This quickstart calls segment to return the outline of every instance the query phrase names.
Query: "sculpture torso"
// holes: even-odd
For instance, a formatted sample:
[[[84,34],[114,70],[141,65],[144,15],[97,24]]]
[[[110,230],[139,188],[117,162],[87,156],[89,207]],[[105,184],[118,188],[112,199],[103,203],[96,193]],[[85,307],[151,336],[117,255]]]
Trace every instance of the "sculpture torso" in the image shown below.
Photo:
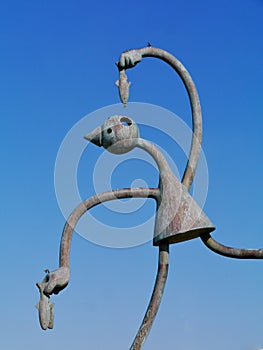
[[[148,141],[141,138],[139,138],[136,145],[148,152],[155,160],[159,169],[160,176],[159,181],[160,194],[157,200],[157,210],[155,222],[154,245],[159,245],[161,241],[165,240],[169,243],[174,243],[187,240],[198,237],[203,233],[207,233],[212,232],[215,228],[208,218],[190,195],[184,185],[176,178],[164,157],[158,148]]]

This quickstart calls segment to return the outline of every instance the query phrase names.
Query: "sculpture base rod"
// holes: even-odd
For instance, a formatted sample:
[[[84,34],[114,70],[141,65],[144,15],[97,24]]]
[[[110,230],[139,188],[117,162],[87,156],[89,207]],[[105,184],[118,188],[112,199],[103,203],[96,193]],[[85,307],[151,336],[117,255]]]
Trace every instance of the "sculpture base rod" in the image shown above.
[[[167,279],[169,263],[169,244],[164,244],[159,246],[159,255],[158,270],[157,274],[154,288],[151,299],[150,301],[139,331],[138,331],[130,350],[140,350],[142,347],[149,333],[159,308]]]

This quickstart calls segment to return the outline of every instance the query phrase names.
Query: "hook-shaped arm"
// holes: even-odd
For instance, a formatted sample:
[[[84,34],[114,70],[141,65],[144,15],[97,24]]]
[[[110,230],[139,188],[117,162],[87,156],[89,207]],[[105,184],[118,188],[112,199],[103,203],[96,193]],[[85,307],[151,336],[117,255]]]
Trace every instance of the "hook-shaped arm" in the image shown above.
[[[64,227],[61,240],[60,248],[59,269],[51,272],[48,272],[42,283],[38,283],[38,288],[41,284],[41,300],[43,299],[42,303],[45,308],[39,308],[39,314],[41,326],[44,329],[51,328],[51,324],[47,324],[50,320],[50,316],[47,317],[47,311],[49,311],[46,306],[49,302],[49,295],[53,293],[57,294],[66,287],[69,281],[70,265],[70,251],[72,238],[74,230],[78,222],[82,215],[92,208],[103,202],[125,198],[152,198],[156,200],[158,199],[160,192],[159,188],[129,188],[110,191],[101,193],[92,197],[78,205],[69,217]],[[158,270],[156,278],[155,286],[148,309],[150,312],[146,313],[144,320],[131,348],[133,350],[141,349],[140,345],[146,338],[156,315],[160,304],[162,295],[167,278],[169,262],[169,248],[168,244],[164,244],[159,247],[159,259]],[[53,321],[53,304],[50,304],[50,312],[52,312],[51,317]]]
[[[96,195],[79,204],[71,214],[68,219],[64,227],[60,245],[59,268],[56,270],[48,272],[46,276],[42,282],[45,283],[44,293],[48,295],[57,294],[66,287],[69,281],[70,273],[70,254],[71,242],[74,230],[78,222],[82,215],[92,208],[103,202],[125,198],[152,198],[157,199],[159,195],[159,188],[127,188],[104,192]]]
[[[182,180],[182,182],[189,191],[190,187],[191,187],[198,163],[202,140],[202,117],[200,103],[198,93],[192,78],[186,69],[180,61],[168,52],[159,48],[149,47],[125,51],[120,56],[118,64],[117,63],[120,73],[120,79],[123,70],[134,67],[144,57],[152,57],[160,59],[169,64],[178,74],[181,78],[189,96],[192,113],[193,136],[189,158]],[[126,90],[127,92],[128,86],[127,89],[119,90],[121,99]]]
[[[128,69],[133,67],[142,60],[143,57],[153,57],[158,58],[169,64],[178,74],[181,78],[187,91],[190,101],[192,113],[192,128],[193,130],[191,148],[187,165],[184,174],[182,178],[182,182],[189,191],[192,184],[199,158],[202,140],[202,114],[198,94],[194,83],[189,73],[179,60],[178,60],[172,55],[166,51],[158,48],[150,47],[143,48],[125,51],[120,56],[118,67],[121,75],[122,70]],[[263,249],[243,249],[227,247],[213,239],[210,234],[206,234],[200,236],[204,244],[215,253],[228,257],[240,259],[263,259]],[[119,90],[120,96],[122,100],[122,94],[127,96],[127,90],[129,86]]]
[[[134,67],[137,63],[141,61],[142,57],[153,57],[161,59],[170,65],[180,76],[186,88],[190,101],[192,113],[193,135],[190,153],[186,168],[182,180],[182,182],[189,191],[192,184],[198,162],[201,147],[202,137],[202,120],[201,109],[198,94],[193,81],[190,75],[181,62],[168,52],[154,47],[147,47],[144,48],[126,51],[121,54],[119,61],[117,64],[120,76],[117,85],[119,88],[119,93],[121,100],[125,105],[128,101],[130,84],[124,70]],[[153,293],[144,318],[140,328],[136,335],[135,339],[130,350],[139,350],[143,344],[148,335],[157,312],[161,301],[167,277],[168,268],[169,244],[164,243],[163,245],[159,246],[159,266]]]
[[[69,268],[70,264],[70,249],[72,237],[75,228],[77,223],[83,214],[87,212],[87,211],[101,203],[113,200],[125,198],[152,198],[156,199],[159,195],[159,188],[125,188],[121,189],[104,192],[96,195],[90,198],[83,202],[78,206],[76,208],[69,217],[64,227],[61,240],[60,247],[60,256],[59,261],[60,267],[64,267]]]
[[[60,249],[60,268],[69,268],[70,264],[70,247],[73,233],[77,223],[81,216],[90,209],[103,202],[124,198],[151,198],[158,199],[160,191],[158,188],[128,188],[105,192],[92,197],[80,204],[72,213],[68,219],[63,231]],[[158,269],[154,288],[148,308],[140,328],[136,335],[136,336],[130,350],[139,350],[144,342],[149,332],[156,315],[159,308],[167,278],[169,263],[169,244],[164,244],[159,246],[159,252]]]

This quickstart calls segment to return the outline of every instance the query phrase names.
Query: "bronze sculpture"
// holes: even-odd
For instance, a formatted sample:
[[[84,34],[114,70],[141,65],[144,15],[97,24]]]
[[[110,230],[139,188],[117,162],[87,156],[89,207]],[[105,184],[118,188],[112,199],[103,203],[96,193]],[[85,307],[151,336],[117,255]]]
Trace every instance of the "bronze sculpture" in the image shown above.
[[[181,183],[176,179],[159,150],[149,142],[140,138],[137,126],[131,118],[126,116],[114,116],[106,120],[104,124],[84,137],[98,146],[103,146],[110,152],[118,154],[126,153],[135,147],[139,147],[150,153],[157,163],[160,173],[160,182],[158,188],[142,188],[124,189],[106,192],[94,196],[83,202],[72,213],[65,224],[60,247],[60,268],[47,274],[42,282],[37,284],[40,291],[39,316],[41,327],[45,329],[53,327],[53,306],[49,300],[51,294],[57,294],[66,287],[69,281],[70,269],[70,245],[73,232],[78,220],[86,211],[102,202],[122,198],[152,198],[156,200],[157,206],[154,239],[153,244],[159,247],[159,265],[153,294],[141,326],[130,349],[141,349],[152,325],[160,304],[167,276],[169,263],[169,244],[200,237],[207,247],[219,254],[233,258],[246,259],[263,259],[263,250],[251,250],[226,247],[213,239],[210,234],[214,229],[213,225],[188,193],[193,181],[198,161],[202,139],[202,118],[198,95],[192,79],[186,69],[174,56],[163,50],[149,46],[145,48],[132,50],[122,53],[117,64],[120,76],[117,84],[121,100],[125,105],[128,101],[130,84],[126,74],[126,70],[132,68],[141,61],[143,57],[153,57],[161,59],[170,65],[181,77],[189,95],[192,112],[193,126],[193,133],[191,149],[188,162]]]

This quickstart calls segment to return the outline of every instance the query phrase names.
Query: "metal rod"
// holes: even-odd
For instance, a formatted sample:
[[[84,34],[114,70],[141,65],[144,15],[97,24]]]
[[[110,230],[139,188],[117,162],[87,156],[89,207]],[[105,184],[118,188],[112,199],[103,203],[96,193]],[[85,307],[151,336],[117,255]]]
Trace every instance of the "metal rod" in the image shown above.
[[[157,199],[160,192],[158,188],[127,188],[122,189],[104,192],[96,195],[90,198],[78,205],[69,217],[64,227],[61,240],[60,247],[60,252],[59,263],[60,267],[70,267],[70,251],[72,236],[76,225],[81,216],[85,213],[90,209],[103,202],[124,198],[152,198]]]
[[[161,302],[166,282],[168,273],[169,263],[169,244],[164,244],[159,246],[159,253],[158,270],[154,287],[150,301],[148,307],[141,325],[139,330],[137,333],[130,350],[140,350],[144,343],[148,335],[153,323]]]
[[[177,73],[180,76],[189,96],[192,114],[192,123],[193,133],[190,153],[186,168],[182,180],[182,182],[186,187],[189,190],[192,184],[199,158],[202,140],[202,118],[200,102],[197,90],[193,81],[189,73],[180,61],[168,52],[159,48],[151,47],[147,47],[138,49],[126,51],[121,54],[118,66],[121,74],[122,70],[131,68],[141,61],[142,57],[148,57],[159,58],[171,66]]]
[[[137,63],[141,61],[142,57],[151,57],[158,58],[169,64],[178,74],[181,78],[187,91],[190,101],[192,116],[192,126],[193,132],[190,153],[186,168],[182,178],[182,182],[189,192],[190,187],[191,187],[198,163],[201,148],[202,136],[202,116],[199,98],[195,85],[189,73],[179,60],[166,51],[158,48],[150,47],[126,51],[121,54],[120,60],[117,64],[120,72],[120,82],[123,74],[123,70],[134,67]],[[149,333],[159,308],[161,301],[168,273],[169,259],[169,244],[159,246],[159,265],[154,288],[144,319],[131,347],[130,350],[140,350],[144,343]],[[128,87],[127,83],[125,87],[122,92],[119,85],[119,88],[121,99],[127,102],[128,96]],[[127,77],[124,72],[125,77],[127,82]]]
[[[229,247],[219,243],[212,238],[210,234],[205,234],[200,237],[205,245],[211,250],[216,253],[223,256],[231,258],[242,259],[263,259],[263,249],[242,249]]]
[[[118,66],[124,68],[130,68],[137,64],[141,59],[143,57],[156,57],[168,63],[178,74],[181,78],[186,88],[190,101],[192,113],[192,123],[193,133],[190,153],[188,162],[184,174],[182,178],[182,182],[186,187],[189,190],[192,184],[198,162],[201,147],[202,137],[202,114],[198,94],[194,83],[190,75],[181,62],[168,52],[158,48],[149,47],[127,51],[122,54]],[[241,249],[224,246],[212,238],[210,234],[207,234],[200,237],[205,245],[214,252],[227,257],[241,259],[263,259],[263,249]]]

